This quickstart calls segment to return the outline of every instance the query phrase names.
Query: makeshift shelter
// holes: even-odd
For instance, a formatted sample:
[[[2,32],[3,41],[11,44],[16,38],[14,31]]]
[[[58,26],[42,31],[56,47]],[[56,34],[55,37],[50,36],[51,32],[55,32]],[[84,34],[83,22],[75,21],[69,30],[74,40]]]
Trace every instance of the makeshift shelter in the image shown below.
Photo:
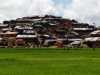
[[[3,28],[7,28],[8,26],[8,24],[0,24],[0,29]]]
[[[16,37],[17,33],[16,32],[12,32],[8,31],[9,32],[1,33],[0,34],[0,35],[3,39],[5,43],[6,43],[8,47],[12,47],[16,46]]]
[[[98,31],[94,31],[90,33],[90,36],[95,37],[100,37],[100,30],[96,30]]]
[[[40,42],[39,41],[37,37],[37,35],[17,35],[16,39],[18,40],[19,39],[23,39],[25,42],[26,47],[39,47]]]
[[[86,38],[84,41],[89,47],[100,48],[100,37],[88,37],[90,38]]]

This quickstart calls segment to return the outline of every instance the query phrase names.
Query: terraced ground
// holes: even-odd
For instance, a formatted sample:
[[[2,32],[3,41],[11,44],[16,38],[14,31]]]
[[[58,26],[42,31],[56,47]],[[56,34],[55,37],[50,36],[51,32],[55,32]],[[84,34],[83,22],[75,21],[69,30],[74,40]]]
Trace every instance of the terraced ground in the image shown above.
[[[96,50],[90,49],[52,49],[48,48],[36,49],[22,49],[16,48],[18,49],[13,48],[11,49],[1,48],[0,51],[0,75],[100,75],[100,49],[94,49]]]

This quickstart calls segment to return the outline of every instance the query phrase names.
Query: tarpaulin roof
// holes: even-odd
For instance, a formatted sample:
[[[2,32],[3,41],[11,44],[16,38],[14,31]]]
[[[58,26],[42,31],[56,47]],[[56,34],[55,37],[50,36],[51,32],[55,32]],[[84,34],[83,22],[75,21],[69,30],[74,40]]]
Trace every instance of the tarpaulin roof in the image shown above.
[[[16,32],[11,32],[9,31],[5,33],[0,33],[0,35],[16,35],[18,33]]]
[[[17,38],[34,38],[38,36],[34,35],[17,35],[16,39]]]
[[[98,31],[95,31],[89,34],[92,34],[90,35],[100,34],[100,30],[96,30]]]
[[[73,28],[73,30],[84,30],[82,31],[87,30],[94,30],[91,28]]]
[[[75,41],[69,44],[72,44],[70,45],[80,44],[82,42],[80,41]]]
[[[100,41],[100,37],[90,37],[85,39],[86,42],[89,41],[91,42]]]

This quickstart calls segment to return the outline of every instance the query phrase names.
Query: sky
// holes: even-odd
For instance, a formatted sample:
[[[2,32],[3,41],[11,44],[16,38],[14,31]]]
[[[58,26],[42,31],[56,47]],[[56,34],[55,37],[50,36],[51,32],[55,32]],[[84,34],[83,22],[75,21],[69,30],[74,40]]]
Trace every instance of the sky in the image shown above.
[[[29,16],[39,15],[41,16],[47,14],[59,16],[61,16],[65,18],[74,19],[78,20],[80,22],[84,22],[92,24],[94,24],[94,23],[99,26],[100,24],[100,13],[99,15],[100,11],[100,0],[19,0],[21,1],[15,0],[0,0],[0,22],[5,21],[3,20],[8,20],[15,19],[20,17]]]

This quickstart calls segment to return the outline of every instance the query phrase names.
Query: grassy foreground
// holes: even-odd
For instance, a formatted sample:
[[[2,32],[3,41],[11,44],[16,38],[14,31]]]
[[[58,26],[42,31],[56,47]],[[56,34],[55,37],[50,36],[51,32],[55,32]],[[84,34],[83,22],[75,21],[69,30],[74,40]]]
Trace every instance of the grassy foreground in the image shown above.
[[[10,49],[0,49],[0,75],[100,75],[100,49],[95,49],[95,51],[94,51],[91,49],[73,49],[69,50],[65,49],[67,50],[61,49],[12,49],[8,48]]]

